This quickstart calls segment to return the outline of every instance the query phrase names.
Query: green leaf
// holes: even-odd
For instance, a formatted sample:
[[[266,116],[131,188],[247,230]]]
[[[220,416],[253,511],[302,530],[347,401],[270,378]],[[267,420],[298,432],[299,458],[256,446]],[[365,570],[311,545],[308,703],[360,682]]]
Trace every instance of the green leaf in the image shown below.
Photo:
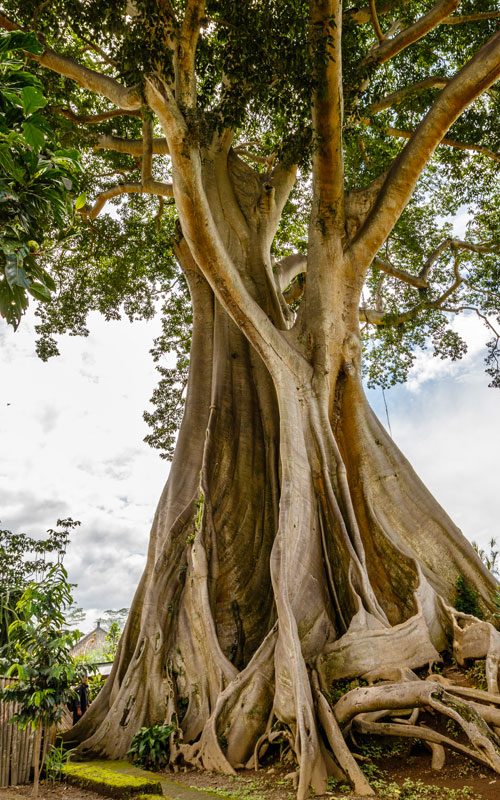
[[[29,285],[28,290],[32,296],[39,300],[43,301],[47,301],[51,300],[51,293],[49,289],[43,284],[37,281],[35,281]]]
[[[26,33],[22,31],[11,31],[0,33],[0,53],[4,53],[16,50],[23,50],[35,54],[40,54],[44,52],[44,47],[38,40],[34,33]]]
[[[45,139],[45,133],[32,121],[25,121],[22,125],[25,138],[28,144],[36,150],[39,150],[43,146]]]
[[[0,146],[0,169],[6,173],[9,176],[13,178],[18,182],[23,182],[24,176],[24,170],[22,166],[15,163],[13,158],[7,146]],[[0,171],[0,178],[3,177]]]
[[[6,261],[5,268],[5,276],[10,287],[19,286],[24,288],[28,288],[30,283],[22,266],[23,259],[19,252],[15,253],[6,253],[5,256]]]
[[[21,100],[24,112],[27,117],[43,107],[48,103],[46,99],[43,95],[41,91],[31,86],[24,86],[21,92]]]
[[[79,210],[85,206],[87,199],[86,192],[82,192],[77,198],[75,202],[75,210]]]

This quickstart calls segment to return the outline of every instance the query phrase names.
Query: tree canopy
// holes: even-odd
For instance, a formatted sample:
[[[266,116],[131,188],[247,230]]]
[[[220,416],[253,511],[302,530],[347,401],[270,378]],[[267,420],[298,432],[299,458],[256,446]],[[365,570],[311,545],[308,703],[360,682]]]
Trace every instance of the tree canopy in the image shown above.
[[[61,2],[43,6],[33,3],[3,3],[3,28],[30,31],[25,58],[34,82],[41,81],[48,100],[43,116],[66,153],[80,152],[84,167],[83,184],[89,203],[70,237],[53,251],[29,257],[48,276],[44,299],[54,291],[51,303],[40,308],[38,353],[45,359],[57,353],[56,336],[66,331],[86,336],[88,312],[96,309],[110,319],[125,314],[131,319],[162,315],[163,332],[152,352],[160,373],[160,384],[152,399],[157,409],[145,416],[153,430],[147,440],[170,457],[181,415],[187,378],[191,318],[187,289],[173,254],[177,215],[171,194],[171,171],[166,142],[145,97],[145,82],[150,74],[172,84],[175,70],[173,42],[181,30],[184,3],[126,2]],[[459,359],[468,348],[453,323],[461,312],[478,314],[485,326],[486,368],[492,387],[500,384],[498,361],[499,91],[493,87],[481,95],[456,119],[420,176],[412,198],[376,256],[367,275],[360,314],[363,321],[364,367],[369,385],[387,387],[406,379],[419,348],[430,348],[437,357]],[[317,60],[330,58],[318,24],[309,22],[308,2],[209,2],[198,9],[200,32],[195,54],[196,98],[187,109],[191,136],[207,142],[214,131],[231,130],[234,151],[260,175],[268,174],[276,163],[301,165],[298,176],[271,247],[275,265],[292,254],[306,254],[311,196],[310,165],[319,134],[314,134],[310,108],[318,77]],[[374,196],[361,207],[356,192],[381,181],[442,90],[493,34],[500,18],[494,2],[388,2],[363,8],[347,3],[342,11],[343,145],[348,234],[352,238]],[[296,310],[306,281],[299,263],[284,269],[286,299]],[[453,216],[468,212],[466,231],[460,238],[453,234]],[[165,352],[175,352],[176,367],[164,361]],[[37,41],[49,46],[42,56]],[[312,56],[311,36],[317,46]]]

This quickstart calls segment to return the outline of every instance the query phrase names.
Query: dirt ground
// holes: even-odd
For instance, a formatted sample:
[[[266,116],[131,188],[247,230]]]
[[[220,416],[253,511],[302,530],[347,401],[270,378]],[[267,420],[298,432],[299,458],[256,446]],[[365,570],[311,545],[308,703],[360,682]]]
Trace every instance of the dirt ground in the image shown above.
[[[448,755],[446,766],[439,773],[430,769],[430,756],[415,746],[406,753],[387,757],[369,759],[377,790],[380,784],[380,792],[376,795],[383,800],[500,800],[500,777],[458,756]],[[191,770],[174,774],[168,772],[168,777],[186,786],[213,791],[223,797],[229,794],[240,800],[295,800],[291,774],[281,767],[269,766],[258,771],[242,770],[234,777]],[[49,783],[41,782],[39,800],[102,800],[100,795],[60,783]],[[28,800],[31,796],[31,785],[0,789],[0,800]],[[322,796],[323,800],[337,798],[341,800],[354,800],[355,796],[344,786],[332,784],[330,792]]]
[[[41,781],[38,800],[102,800],[102,796],[92,792],[76,788],[60,782],[49,782]],[[7,789],[0,789],[0,800],[27,800],[32,797],[32,785],[25,785],[23,786],[11,787]]]
[[[403,800],[479,800],[500,800],[500,777],[489,770],[485,770],[460,756],[448,755],[445,767],[439,773],[430,769],[430,754],[417,751],[413,754],[372,760],[377,788],[380,782],[380,792],[377,797],[397,800],[398,796]],[[208,789],[222,794],[230,793],[240,800],[295,800],[296,794],[293,788],[291,775],[285,770],[270,766],[257,772],[248,770],[239,771],[236,777],[190,771],[170,776],[175,780],[192,787]],[[355,796],[345,787],[332,785],[331,790],[321,798],[354,800]],[[469,790],[463,791],[466,786]]]

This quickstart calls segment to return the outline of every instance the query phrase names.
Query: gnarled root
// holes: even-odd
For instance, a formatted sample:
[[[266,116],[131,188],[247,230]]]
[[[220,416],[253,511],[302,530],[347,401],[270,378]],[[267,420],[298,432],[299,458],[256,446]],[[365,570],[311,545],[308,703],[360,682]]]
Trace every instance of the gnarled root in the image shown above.
[[[433,745],[444,745],[463,753],[470,758],[500,774],[500,739],[489,727],[485,719],[488,714],[488,709],[475,703],[466,702],[445,689],[439,682],[427,680],[358,688],[347,693],[334,706],[333,712],[339,725],[345,727],[349,725],[356,731],[378,735],[389,735],[421,739]],[[401,713],[401,709],[429,708],[455,721],[462,729],[469,740],[471,746],[466,746],[432,730],[425,726],[419,726],[396,721],[384,722],[377,721],[382,717],[392,717],[391,711]],[[441,757],[433,751],[433,762]],[[373,711],[377,719],[374,722]]]

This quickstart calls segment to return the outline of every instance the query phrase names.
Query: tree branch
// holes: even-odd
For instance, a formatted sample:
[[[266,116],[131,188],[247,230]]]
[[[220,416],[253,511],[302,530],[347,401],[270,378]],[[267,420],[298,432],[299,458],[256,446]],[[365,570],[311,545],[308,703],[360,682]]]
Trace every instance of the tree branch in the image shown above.
[[[196,104],[196,90],[195,57],[201,24],[205,15],[205,0],[186,0],[184,19],[182,23],[177,53],[176,66],[176,97],[179,104],[190,109],[194,108]]]
[[[376,63],[384,63],[391,58],[415,42],[422,38],[430,31],[436,27],[458,7],[460,0],[442,0],[437,5],[407,28],[397,35],[390,39],[385,39],[375,48],[370,53],[362,62],[362,66],[365,66]]]
[[[379,40],[379,42],[383,42],[385,39],[382,29],[381,29],[377,13],[376,0],[369,0],[369,4],[372,23],[377,37]]]
[[[344,227],[344,175],[342,138],[343,116],[342,62],[342,26],[341,3],[337,0],[314,0],[311,4],[311,20],[314,38],[312,44],[315,67],[315,88],[313,98],[312,120],[316,138],[316,145],[313,152],[313,194],[316,199],[316,218],[323,220],[329,219],[337,230]]]
[[[453,269],[454,279],[448,288],[435,300],[423,300],[408,311],[397,314],[388,313],[379,307],[373,309],[361,306],[359,320],[381,327],[400,326],[415,318],[422,310],[429,309],[453,311],[447,304],[448,300],[460,286],[464,283],[464,279],[459,270],[458,255],[458,250],[467,250],[471,252],[482,253],[497,252],[500,246],[497,242],[472,243],[450,237],[444,240],[437,246],[428,258],[417,276],[408,273],[393,266],[379,257],[375,258],[374,264],[385,273],[419,289],[429,289],[429,273],[444,250],[451,248],[453,252]]]
[[[463,24],[500,18],[500,11],[488,11],[484,12],[478,12],[466,15],[452,15],[445,19],[442,24],[455,25]]]
[[[133,116],[137,117],[141,116],[141,110],[137,110],[125,111],[121,109],[115,109],[93,115],[80,115],[75,113],[71,109],[57,106],[48,106],[48,110],[59,115],[63,116],[76,124],[97,124],[116,117],[125,116]]]
[[[470,144],[457,141],[448,137],[445,137],[439,142],[439,146],[443,145],[464,151],[477,152],[495,161],[500,161],[500,154],[493,151],[485,146],[478,144]],[[398,138],[411,139],[414,134],[414,132],[388,127],[385,132],[390,136]]]
[[[82,214],[91,219],[95,219],[103,209],[108,200],[121,195],[130,194],[146,194],[172,198],[173,196],[173,185],[152,180],[142,183],[129,183],[119,184],[108,189],[99,194],[94,205],[91,209],[83,209]]]
[[[427,288],[428,284],[426,278],[419,275],[413,275],[392,265],[389,261],[383,259],[378,256],[376,256],[373,263],[384,273],[416,288]]]
[[[282,293],[299,274],[306,272],[307,268],[307,256],[302,254],[293,254],[276,263],[274,267],[274,274],[279,288]]]
[[[71,79],[81,86],[107,98],[122,110],[136,110],[140,108],[141,102],[139,90],[135,87],[129,88],[122,85],[117,81],[103,74],[90,69],[80,64],[72,58],[60,55],[47,47],[42,55],[36,55],[28,52],[26,56],[52,71]],[[21,26],[8,18],[4,14],[0,14],[0,28],[7,30],[22,30]]]
[[[247,289],[221,238],[212,216],[203,185],[201,159],[199,148],[191,142],[187,126],[169,87],[151,78],[146,80],[146,93],[149,105],[156,113],[167,137],[175,176],[174,188],[176,204],[182,221],[182,231],[193,257],[221,304],[256,350],[268,363],[271,374],[276,370],[280,372],[284,366],[297,375],[303,376],[310,368],[306,361],[292,348],[282,332],[278,330]]]
[[[496,33],[457,74],[442,91],[391,168],[374,206],[351,246],[351,254],[358,268],[367,268],[399,218],[412,194],[418,178],[447,131],[468,105],[500,77],[500,33]]]
[[[408,97],[431,88],[443,88],[449,83],[450,79],[443,77],[433,76],[423,80],[402,88],[386,96],[375,102],[368,107],[367,112],[370,115],[374,114],[398,104]]]
[[[95,146],[95,150],[111,150],[117,152],[125,153],[137,157],[142,157],[143,151],[143,139],[131,140],[119,137],[107,135],[99,136],[98,142]],[[152,139],[152,155],[169,155],[169,150],[167,140],[163,138]]]

